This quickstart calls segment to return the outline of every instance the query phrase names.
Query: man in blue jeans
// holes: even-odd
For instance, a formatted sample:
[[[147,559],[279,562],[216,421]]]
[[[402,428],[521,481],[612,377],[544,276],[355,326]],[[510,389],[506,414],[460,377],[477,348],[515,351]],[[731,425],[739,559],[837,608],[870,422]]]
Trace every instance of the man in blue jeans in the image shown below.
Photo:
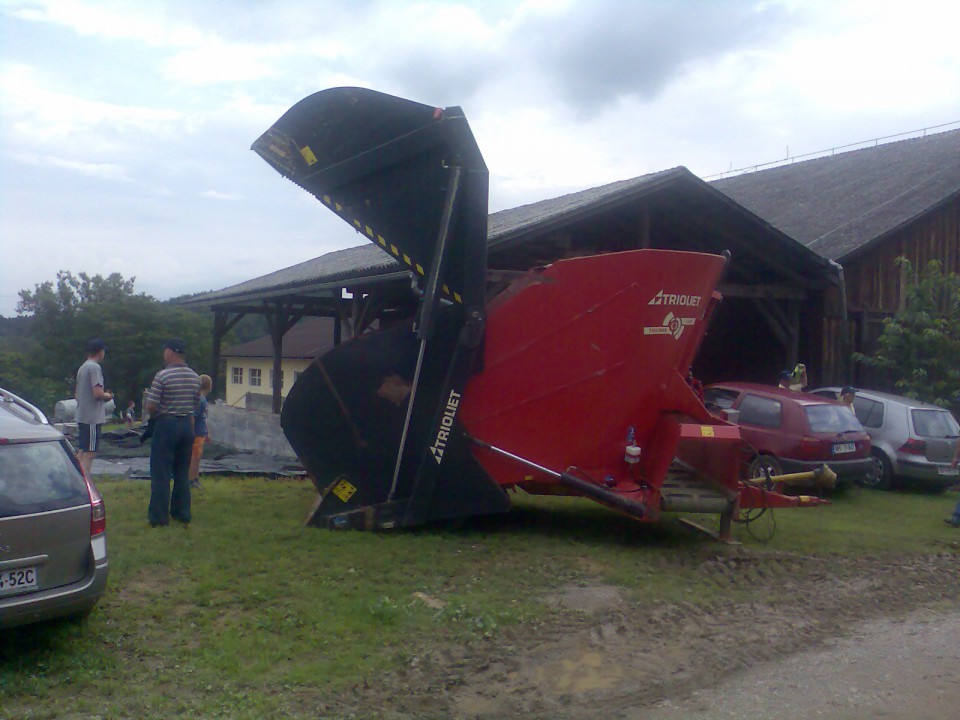
[[[144,395],[144,409],[154,422],[150,459],[151,495],[148,510],[148,519],[151,527],[167,526],[171,517],[185,526],[192,520],[189,470],[194,438],[194,413],[199,406],[200,390],[200,376],[185,364],[186,346],[182,339],[173,338],[166,342],[163,352],[164,368],[156,374],[150,387]],[[171,477],[173,481],[172,494],[170,486]]]

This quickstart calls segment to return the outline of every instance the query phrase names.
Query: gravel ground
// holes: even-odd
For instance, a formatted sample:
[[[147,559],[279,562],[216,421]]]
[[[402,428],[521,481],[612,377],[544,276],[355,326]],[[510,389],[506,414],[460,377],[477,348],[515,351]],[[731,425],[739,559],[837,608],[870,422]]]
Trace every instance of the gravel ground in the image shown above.
[[[682,702],[666,701],[624,717],[639,720],[808,720],[815,717],[830,720],[955,720],[960,714],[960,611],[944,612],[923,611],[898,620],[884,619],[869,622],[857,628],[851,637],[830,640],[819,649],[806,651],[776,662],[769,662],[726,678],[716,687],[695,692]]]

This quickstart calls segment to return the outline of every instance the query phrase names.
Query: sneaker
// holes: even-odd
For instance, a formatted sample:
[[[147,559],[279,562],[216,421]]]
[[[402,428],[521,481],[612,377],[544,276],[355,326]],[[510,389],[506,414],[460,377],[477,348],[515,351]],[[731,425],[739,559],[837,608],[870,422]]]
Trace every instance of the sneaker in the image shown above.
[[[960,528],[960,520],[952,517],[951,518],[945,519],[944,522],[952,527],[956,528]]]
[[[198,479],[195,479],[191,481],[191,488],[193,489],[197,489],[197,490],[201,489],[201,485]]]

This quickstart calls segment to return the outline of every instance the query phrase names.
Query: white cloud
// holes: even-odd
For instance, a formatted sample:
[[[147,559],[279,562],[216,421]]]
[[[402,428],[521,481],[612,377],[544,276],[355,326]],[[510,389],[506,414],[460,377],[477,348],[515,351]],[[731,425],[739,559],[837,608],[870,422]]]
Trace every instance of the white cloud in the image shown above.
[[[111,39],[131,39],[151,45],[198,45],[202,43],[204,34],[188,24],[169,21],[171,4],[160,2],[131,3],[120,0],[18,0],[7,3],[4,12],[13,17],[23,20],[65,27],[80,35]]]
[[[57,269],[90,270],[88,248],[95,247],[109,265],[160,298],[230,284],[363,240],[307,193],[280,177],[249,150],[250,144],[296,101],[326,87],[355,84],[431,104],[463,106],[491,172],[491,209],[496,210],[678,165],[703,175],[801,153],[960,119],[960,58],[954,37],[960,24],[960,3],[914,0],[910,3],[857,0],[710,0],[675,2],[655,0],[287,0],[281,3],[246,0],[0,0],[0,142],[1,237],[20,237],[32,251],[17,259],[17,278],[0,283],[24,288],[53,277]],[[143,248],[160,246],[171,259],[190,255],[202,246],[195,271],[168,258],[145,264]]]
[[[163,68],[165,79],[173,83],[181,83],[185,85],[202,85],[229,82],[234,83],[255,81],[280,75],[280,70],[271,61],[279,55],[286,55],[289,51],[279,47],[260,47],[244,44],[229,44],[218,40],[182,50],[164,61]]]
[[[66,170],[90,177],[105,180],[125,182],[131,181],[128,171],[124,166],[108,163],[91,163],[55,157],[15,153],[11,157],[18,162],[39,167],[47,167]]]
[[[201,197],[214,200],[233,201],[238,201],[243,199],[242,195],[234,193],[226,193],[213,190],[209,190],[201,193]]]
[[[181,111],[91,100],[58,90],[46,74],[35,68],[20,64],[5,63],[0,68],[0,91],[4,98],[0,112],[14,133],[7,141],[24,146],[62,148],[66,146],[87,152],[115,147],[120,136],[134,132],[152,135],[168,133],[184,116]]]

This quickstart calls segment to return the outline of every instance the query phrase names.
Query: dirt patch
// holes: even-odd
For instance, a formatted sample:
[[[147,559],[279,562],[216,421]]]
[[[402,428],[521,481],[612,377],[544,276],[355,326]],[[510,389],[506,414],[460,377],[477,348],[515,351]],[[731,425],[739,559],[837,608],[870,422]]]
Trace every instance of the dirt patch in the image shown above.
[[[564,588],[561,592],[547,597],[546,602],[550,605],[582,612],[593,615],[605,612],[610,612],[624,609],[626,605],[624,601],[621,589],[610,585],[582,583]]]
[[[828,640],[815,649],[803,651],[778,661],[766,663],[734,674],[718,686],[695,690],[688,698],[662,701],[652,708],[644,707],[627,716],[632,720],[806,720],[812,716],[826,720],[918,720],[956,720],[960,691],[956,681],[956,668],[960,663],[960,610],[949,611],[941,607],[914,612],[902,618],[881,618],[859,623],[852,636]]]
[[[555,610],[541,626],[509,629],[493,639],[462,646],[440,646],[417,658],[409,671],[358,690],[357,705],[344,711],[383,708],[381,718],[546,718],[557,719],[640,718],[639,710],[682,700],[749,669],[819,647],[878,619],[904,617],[919,608],[935,606],[960,611],[957,593],[960,556],[949,552],[903,563],[872,559],[836,560],[734,551],[705,559],[697,570],[703,584],[735,589],[740,600],[718,606],[703,602],[692,587],[690,599],[665,605],[648,605],[611,585],[582,583],[562,588],[544,600]]]

